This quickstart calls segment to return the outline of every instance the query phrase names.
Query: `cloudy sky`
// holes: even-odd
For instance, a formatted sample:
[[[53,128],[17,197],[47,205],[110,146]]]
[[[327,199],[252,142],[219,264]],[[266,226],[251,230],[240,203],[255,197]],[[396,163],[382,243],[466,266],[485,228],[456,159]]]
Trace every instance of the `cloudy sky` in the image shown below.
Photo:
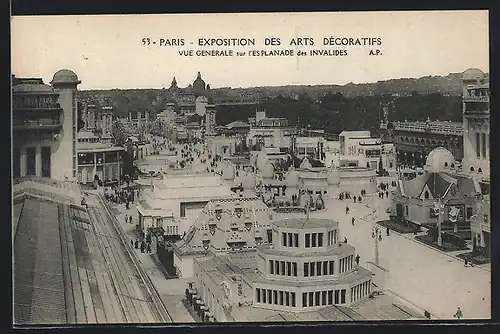
[[[53,16],[13,17],[11,23],[12,35],[12,73],[19,77],[41,77],[48,83],[56,71],[62,68],[69,68],[76,72],[82,81],[80,89],[149,88],[168,87],[174,75],[182,88],[194,80],[199,70],[203,79],[213,87],[242,87],[299,84],[336,84],[372,82],[394,78],[445,75],[474,67],[489,72],[488,11],[459,11],[437,12],[390,12],[235,14],[80,16]],[[318,50],[347,50],[347,56],[319,56],[263,57],[247,56],[250,50],[270,50],[274,47],[264,46],[264,38],[279,37],[282,45],[273,49],[301,51]],[[199,47],[198,38],[255,38],[256,45],[249,47]],[[333,37],[381,38],[382,46],[323,46],[323,38]],[[245,56],[221,57],[196,56],[196,50],[225,50],[246,51]],[[316,43],[312,46],[289,46],[290,40],[295,37],[312,37]],[[158,46],[159,39],[185,39],[185,46]],[[193,50],[195,56],[189,57],[179,55],[180,50]],[[369,51],[380,49],[381,55],[371,56]],[[142,38],[150,38],[151,45],[143,45]]]

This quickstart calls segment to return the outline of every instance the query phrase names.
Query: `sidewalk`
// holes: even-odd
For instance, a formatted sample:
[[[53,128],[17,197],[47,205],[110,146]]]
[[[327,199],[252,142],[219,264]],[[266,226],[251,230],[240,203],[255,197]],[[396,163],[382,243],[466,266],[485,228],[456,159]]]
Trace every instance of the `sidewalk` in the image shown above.
[[[174,323],[193,323],[195,321],[183,304],[182,301],[185,296],[185,291],[187,284],[186,279],[166,279],[162,271],[157,265],[153,258],[154,254],[141,253],[140,249],[133,248],[144,269],[150,278],[153,284],[158,292]],[[132,203],[129,210],[125,210],[125,204],[115,205],[117,204],[110,204],[118,220],[125,233],[129,236],[129,242],[138,238],[138,234],[136,231],[136,226],[138,219],[138,214],[134,207]],[[125,223],[125,215],[133,217],[132,223]]]

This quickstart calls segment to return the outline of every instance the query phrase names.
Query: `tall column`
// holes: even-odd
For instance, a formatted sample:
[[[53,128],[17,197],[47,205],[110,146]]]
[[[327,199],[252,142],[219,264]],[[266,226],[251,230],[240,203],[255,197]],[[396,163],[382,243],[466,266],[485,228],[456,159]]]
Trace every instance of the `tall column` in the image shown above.
[[[97,159],[96,154],[97,153],[93,152],[94,161],[94,165],[92,178],[92,182],[96,181],[95,180],[95,175],[97,175]]]
[[[37,177],[41,177],[42,175],[42,170],[41,166],[42,162],[41,152],[41,148],[38,144],[35,148],[35,174]]]
[[[102,159],[103,171],[103,178],[102,176],[103,180],[102,179],[103,183],[106,179],[106,166],[107,168],[105,158],[105,152],[102,152],[103,160]]]
[[[120,151],[117,151],[117,173],[118,187],[120,187],[121,183],[121,176],[120,155]]]
[[[26,152],[26,147],[21,147],[20,150],[20,177],[22,177],[26,176],[27,159]]]

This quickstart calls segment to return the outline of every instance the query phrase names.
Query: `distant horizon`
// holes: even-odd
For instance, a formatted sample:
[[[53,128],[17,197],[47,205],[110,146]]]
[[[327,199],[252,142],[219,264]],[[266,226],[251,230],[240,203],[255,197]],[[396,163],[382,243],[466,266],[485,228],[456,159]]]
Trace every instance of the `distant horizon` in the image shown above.
[[[282,87],[307,86],[311,87],[320,86],[338,86],[342,87],[351,84],[355,85],[372,84],[393,80],[415,79],[416,80],[428,77],[446,77],[453,74],[460,74],[464,72],[468,69],[474,68],[482,71],[486,74],[489,74],[489,70],[485,70],[478,67],[471,67],[461,71],[451,72],[447,74],[430,74],[417,77],[408,77],[410,76],[388,78],[375,81],[360,82],[334,83],[308,84],[309,83],[299,84],[298,83],[292,84],[279,84],[273,85],[251,86],[232,87],[224,86],[217,87],[207,82],[206,83],[210,84],[210,89],[243,89],[262,88],[271,87],[275,88]],[[81,91],[89,91],[100,90],[104,91],[113,90],[155,90],[168,89],[170,86],[170,82],[169,84],[161,87],[125,87],[103,88],[90,88],[78,89]],[[186,85],[179,84],[178,76],[175,76],[179,89],[186,89],[192,82],[192,81]],[[204,81],[206,81],[201,70],[200,72]],[[79,78],[83,82],[82,78],[76,73]],[[47,83],[44,79],[44,83]],[[170,81],[174,78],[172,77]]]

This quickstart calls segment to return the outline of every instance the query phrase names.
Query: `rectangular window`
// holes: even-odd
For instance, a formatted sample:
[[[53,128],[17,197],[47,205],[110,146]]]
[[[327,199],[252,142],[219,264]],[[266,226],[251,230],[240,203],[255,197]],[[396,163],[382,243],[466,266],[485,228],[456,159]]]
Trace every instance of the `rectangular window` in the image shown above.
[[[339,299],[339,290],[335,290],[335,303],[333,304],[338,305],[340,300]]]
[[[291,262],[286,262],[286,266],[287,276],[292,276]]]
[[[299,276],[297,274],[297,263],[295,262],[292,263],[293,271],[293,276],[295,277]]]
[[[280,271],[279,261],[274,261],[275,265],[275,274],[278,275],[279,275]]]
[[[321,233],[318,233],[318,247],[322,247],[323,245],[323,235],[325,234]]]
[[[295,247],[299,247],[299,235],[298,233],[294,233],[294,239],[295,243],[294,245]]]
[[[309,296],[308,296],[309,298],[308,303],[309,301],[309,306],[314,306],[314,292],[309,292]]]
[[[305,248],[309,248],[310,246],[310,235],[311,234],[307,233],[305,235]]]
[[[286,233],[283,232],[282,235],[282,246],[285,246],[286,248],[287,244],[287,237]]]
[[[286,306],[290,306],[290,294],[287,290],[285,293],[285,304]]]
[[[41,150],[41,161],[42,165],[41,168],[42,177],[51,177],[51,148],[49,147],[42,147]]]
[[[293,242],[293,235],[292,233],[288,233],[288,246],[290,247],[294,247]]]
[[[256,288],[256,299],[259,304],[261,301],[261,292],[260,288]]]
[[[321,276],[322,274],[322,262],[318,261],[317,263],[316,261],[316,268],[317,276]]]
[[[284,305],[284,293],[283,291],[279,291],[279,305]]]
[[[328,275],[328,261],[323,261],[323,271],[322,269],[323,275]]]
[[[331,243],[331,231],[328,231],[328,236],[327,245],[330,245]]]
[[[480,133],[476,133],[476,150],[477,158],[481,158],[481,146],[480,137]]]
[[[471,207],[467,207],[466,210],[466,218],[469,219],[472,217],[473,213],[473,208]]]
[[[311,233],[311,247],[316,247],[317,245],[317,234],[315,233]]]
[[[267,303],[266,298],[267,300],[266,296],[267,297],[266,289],[262,289],[262,303]]]
[[[311,278],[313,276],[315,276],[315,262],[311,262],[310,265],[310,274]]]
[[[321,292],[317,291],[315,293],[315,306],[320,306],[320,293]]]
[[[20,148],[13,148],[12,165],[13,163],[13,178],[18,178],[21,176],[20,167],[20,163],[21,155]]]
[[[307,294],[305,291],[302,295],[302,307],[306,307],[308,306],[307,303]]]
[[[322,291],[322,298],[321,303],[322,301],[321,305],[323,306],[327,305],[327,291]]]
[[[272,290],[268,289],[267,292],[268,300],[268,304],[272,304],[273,303],[272,294]]]
[[[273,260],[269,260],[269,268],[270,274],[274,274],[274,262]]]
[[[36,149],[33,147],[29,147],[27,148],[26,149],[26,155],[27,159],[26,164],[26,175],[31,176],[35,176],[36,174]]]
[[[273,290],[273,304],[276,305],[278,304],[278,294],[277,290]],[[344,291],[345,293],[345,290]]]
[[[333,303],[333,290],[329,290],[328,293],[328,305],[332,305]]]
[[[294,307],[296,306],[296,299],[295,292],[291,292],[291,306]]]
[[[309,277],[309,263],[304,263],[304,277]]]
[[[345,304],[346,302],[346,291],[347,290],[343,289],[341,291],[341,304]]]
[[[280,275],[285,276],[286,274],[285,261],[280,261],[281,269]]]
[[[338,239],[338,233],[336,229],[334,232],[334,244],[336,244]]]

